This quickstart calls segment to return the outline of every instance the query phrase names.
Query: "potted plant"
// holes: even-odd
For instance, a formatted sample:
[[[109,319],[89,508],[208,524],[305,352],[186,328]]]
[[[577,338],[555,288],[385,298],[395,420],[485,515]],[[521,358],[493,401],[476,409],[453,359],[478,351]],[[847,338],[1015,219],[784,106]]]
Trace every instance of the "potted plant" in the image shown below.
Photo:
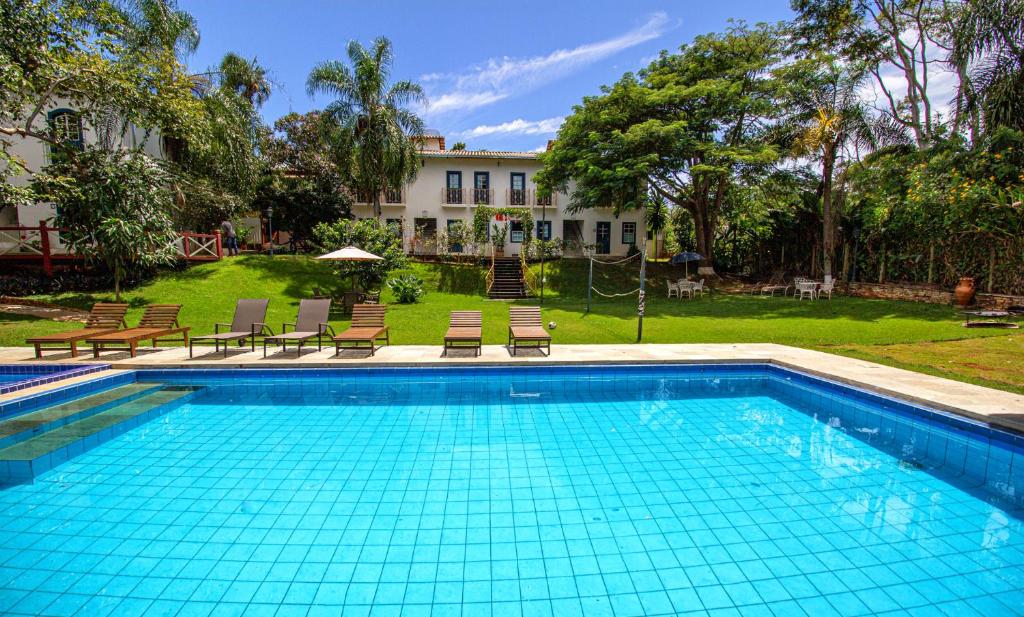
[[[508,231],[508,224],[507,222],[502,225],[494,224],[493,226],[492,241],[495,256],[500,257],[504,257],[504,247]]]

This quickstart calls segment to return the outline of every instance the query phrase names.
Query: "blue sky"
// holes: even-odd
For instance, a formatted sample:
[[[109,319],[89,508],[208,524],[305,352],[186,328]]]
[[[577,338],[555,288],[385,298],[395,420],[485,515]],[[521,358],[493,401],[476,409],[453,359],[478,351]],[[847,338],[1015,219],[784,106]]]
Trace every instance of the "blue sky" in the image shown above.
[[[323,60],[343,58],[346,43],[353,38],[367,44],[380,34],[391,39],[396,52],[392,79],[412,79],[424,86],[432,103],[421,112],[428,127],[441,131],[451,143],[464,140],[470,148],[533,150],[544,146],[575,103],[629,71],[645,66],[662,49],[674,50],[698,34],[724,29],[730,17],[750,22],[779,20],[790,17],[788,0],[732,0],[664,3],[643,0],[568,2],[556,0],[499,2],[297,1],[179,0],[180,6],[198,18],[202,39],[199,51],[187,60],[191,70],[200,71],[216,64],[227,50],[256,58],[268,70],[276,89],[262,112],[269,123],[289,111],[303,112],[324,107],[328,99],[307,97],[304,84],[311,67]]]

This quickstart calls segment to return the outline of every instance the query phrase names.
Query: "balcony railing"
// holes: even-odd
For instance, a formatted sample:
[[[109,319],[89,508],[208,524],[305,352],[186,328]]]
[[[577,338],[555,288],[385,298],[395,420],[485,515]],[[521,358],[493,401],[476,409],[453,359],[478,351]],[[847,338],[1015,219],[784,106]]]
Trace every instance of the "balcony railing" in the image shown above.
[[[534,207],[551,207],[555,205],[555,201],[552,195],[545,196],[541,196],[536,189],[510,189],[505,189],[505,206],[511,206]]]
[[[380,204],[393,205],[401,205],[406,203],[406,194],[404,189],[386,189],[379,194]],[[360,191],[356,194],[356,204],[367,205],[373,203],[372,194],[368,192]]]
[[[441,203],[444,205],[464,205],[467,201],[466,189],[458,188],[442,188],[441,193]]]
[[[441,188],[441,201],[442,205],[451,205],[455,206],[466,205],[491,205],[495,203],[493,189],[459,188]]]

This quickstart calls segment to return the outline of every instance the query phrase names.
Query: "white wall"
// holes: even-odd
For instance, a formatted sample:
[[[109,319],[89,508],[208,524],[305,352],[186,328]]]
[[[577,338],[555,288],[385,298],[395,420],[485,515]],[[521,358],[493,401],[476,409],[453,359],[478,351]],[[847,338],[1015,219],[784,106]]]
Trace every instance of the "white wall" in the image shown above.
[[[405,189],[405,204],[382,204],[382,219],[402,219],[407,251],[410,247],[415,218],[435,218],[439,230],[446,229],[448,220],[461,220],[468,226],[472,226],[473,206],[469,204],[451,205],[443,203],[448,171],[461,171],[463,188],[473,188],[475,172],[489,172],[493,198],[492,206],[508,207],[506,189],[511,187],[511,173],[521,172],[526,174],[526,187],[530,190],[537,189],[532,177],[541,167],[539,161],[532,159],[460,157],[443,158],[429,154],[423,157],[417,178]],[[635,222],[637,246],[644,238],[643,214],[639,212],[628,212],[616,218],[610,208],[589,210],[576,214],[567,214],[564,209],[569,203],[569,196],[561,193],[554,197],[553,205],[543,209],[538,206],[532,207],[533,216],[538,223],[544,217],[551,222],[553,240],[563,238],[563,220],[581,220],[584,243],[595,243],[598,221],[610,224],[610,255],[626,255],[630,245],[622,242],[622,222]],[[355,204],[353,214],[359,218],[373,217],[372,204]],[[509,237],[505,246],[505,254],[518,254],[521,244],[511,242]]]

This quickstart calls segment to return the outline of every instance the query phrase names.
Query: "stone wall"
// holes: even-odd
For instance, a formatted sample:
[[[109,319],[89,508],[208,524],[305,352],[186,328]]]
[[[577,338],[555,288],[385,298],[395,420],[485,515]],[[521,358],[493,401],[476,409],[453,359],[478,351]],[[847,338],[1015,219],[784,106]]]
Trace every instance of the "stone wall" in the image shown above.
[[[950,305],[954,304],[954,295],[952,290],[942,288],[932,285],[887,283],[852,282],[854,283],[840,283],[836,285],[844,294],[857,297],[893,300],[911,301]],[[1000,310],[1012,306],[1024,306],[1024,296],[1017,296],[1001,294],[976,293],[975,305],[987,308]]]

